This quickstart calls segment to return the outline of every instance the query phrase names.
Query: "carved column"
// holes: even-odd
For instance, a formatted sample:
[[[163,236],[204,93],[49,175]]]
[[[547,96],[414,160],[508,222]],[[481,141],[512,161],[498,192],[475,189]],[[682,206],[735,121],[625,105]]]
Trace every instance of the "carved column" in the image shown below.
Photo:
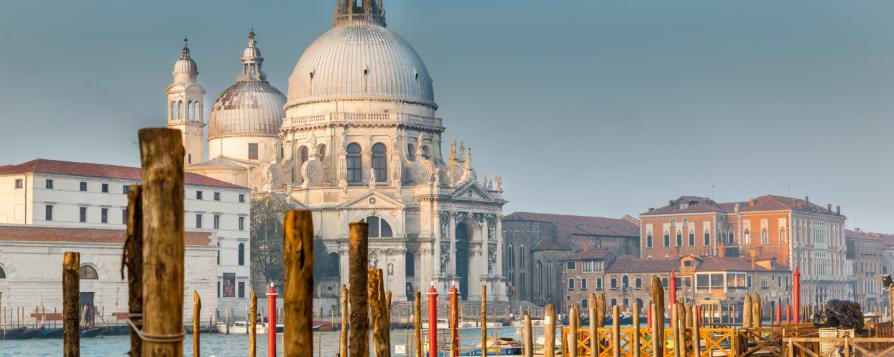
[[[502,264],[503,255],[502,232],[502,219],[499,215],[495,215],[495,219],[494,238],[496,243],[497,255],[496,253],[495,271],[494,275],[499,277],[503,277]]]
[[[456,237],[456,226],[457,224],[455,215],[451,212],[449,215],[448,235],[450,242],[450,251],[454,257],[450,261],[448,268],[448,274],[455,276],[456,274],[456,259],[455,255],[457,254]]]
[[[441,262],[440,223],[440,215],[432,210],[431,215],[435,221],[434,227],[438,227],[435,232],[431,232],[432,236],[432,248],[434,253],[433,260],[434,261],[433,268],[434,266],[432,278],[436,280],[442,276],[441,271]]]

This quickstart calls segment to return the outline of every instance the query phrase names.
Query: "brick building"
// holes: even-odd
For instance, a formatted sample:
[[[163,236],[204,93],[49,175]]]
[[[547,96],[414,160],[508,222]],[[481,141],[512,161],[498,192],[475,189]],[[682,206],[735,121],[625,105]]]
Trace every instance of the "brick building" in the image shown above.
[[[744,257],[753,257],[757,260],[773,260],[790,268],[799,267],[802,279],[802,303],[819,303],[835,298],[847,298],[850,290],[848,273],[846,266],[844,231],[846,217],[840,214],[840,207],[833,210],[831,205],[823,207],[810,202],[809,198],[800,199],[770,195],[765,195],[742,202],[718,203],[708,198],[693,196],[683,196],[660,208],[650,209],[641,215],[641,257],[669,259],[690,255],[701,256],[740,255]]]
[[[564,309],[574,302],[583,307],[587,306],[587,298],[590,291],[605,292],[608,306],[620,305],[623,310],[629,310],[637,300],[644,309],[651,299],[651,278],[656,275],[661,278],[665,289],[665,296],[669,299],[668,282],[671,272],[675,272],[677,279],[677,298],[686,302],[731,300],[741,300],[746,293],[760,293],[767,309],[773,309],[778,304],[790,304],[791,271],[771,260],[755,261],[739,257],[707,256],[687,256],[669,259],[643,259],[632,256],[613,257],[604,251],[585,251],[571,255],[564,266]]]
[[[525,301],[542,305],[548,303],[560,304],[562,300],[562,284],[561,277],[562,265],[567,258],[576,252],[584,249],[593,250],[604,250],[616,255],[639,255],[639,221],[629,216],[620,219],[522,212],[518,212],[503,217],[502,224],[504,241],[503,252],[503,271],[507,281],[510,301],[514,303]]]

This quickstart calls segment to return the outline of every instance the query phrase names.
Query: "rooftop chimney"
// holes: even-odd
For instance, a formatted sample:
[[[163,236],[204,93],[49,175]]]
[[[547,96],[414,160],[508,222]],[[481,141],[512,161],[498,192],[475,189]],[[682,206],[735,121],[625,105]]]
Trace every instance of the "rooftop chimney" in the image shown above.
[[[734,206],[734,212],[739,212],[740,204],[738,203],[737,202]]]
[[[805,201],[809,203],[810,202],[809,197],[810,196],[805,196]]]
[[[827,210],[831,212],[832,210],[832,204],[830,203],[828,204],[827,205]]]
[[[836,214],[839,214],[840,216],[841,212],[841,207],[840,205],[836,205]]]

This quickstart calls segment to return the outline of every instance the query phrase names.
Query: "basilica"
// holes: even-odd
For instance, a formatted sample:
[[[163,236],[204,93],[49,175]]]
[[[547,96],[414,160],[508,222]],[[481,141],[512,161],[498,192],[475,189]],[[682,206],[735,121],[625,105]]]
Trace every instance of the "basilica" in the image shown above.
[[[173,82],[166,88],[168,126],[182,131],[186,153],[187,170],[252,189],[254,194],[286,197],[292,207],[313,211],[315,233],[324,243],[326,251],[338,255],[340,282],[347,285],[348,249],[348,227],[351,222],[366,221],[369,225],[369,265],[383,270],[386,288],[394,292],[394,301],[405,301],[412,291],[427,289],[431,283],[443,294],[456,283],[464,300],[480,300],[483,286],[487,286],[488,300],[505,301],[508,294],[502,270],[502,207],[505,203],[501,177],[479,177],[473,166],[473,150],[453,139],[443,144],[444,123],[437,112],[432,79],[422,59],[404,38],[387,28],[382,0],[337,0],[331,29],[317,38],[302,54],[288,80],[287,96],[270,84],[262,68],[264,61],[253,31],[249,33],[236,82],[221,93],[212,104],[206,126],[204,102],[205,89],[198,82],[198,67],[185,46],[173,69]]]

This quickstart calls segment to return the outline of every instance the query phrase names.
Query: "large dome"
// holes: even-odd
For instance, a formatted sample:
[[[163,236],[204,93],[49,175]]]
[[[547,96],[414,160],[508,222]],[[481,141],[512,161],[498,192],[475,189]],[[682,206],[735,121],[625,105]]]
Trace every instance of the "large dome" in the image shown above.
[[[329,100],[362,99],[396,100],[435,107],[432,80],[423,61],[406,40],[380,23],[372,21],[352,21],[337,25],[313,42],[302,55],[289,79],[288,106]]]
[[[285,97],[281,92],[266,81],[266,76],[261,69],[263,62],[260,51],[256,46],[255,33],[251,31],[248,38],[248,46],[244,51],[241,59],[242,65],[242,70],[236,82],[222,93],[213,104],[211,113],[209,117],[209,140],[226,137],[243,136],[260,136],[273,137],[277,136],[284,114]]]

